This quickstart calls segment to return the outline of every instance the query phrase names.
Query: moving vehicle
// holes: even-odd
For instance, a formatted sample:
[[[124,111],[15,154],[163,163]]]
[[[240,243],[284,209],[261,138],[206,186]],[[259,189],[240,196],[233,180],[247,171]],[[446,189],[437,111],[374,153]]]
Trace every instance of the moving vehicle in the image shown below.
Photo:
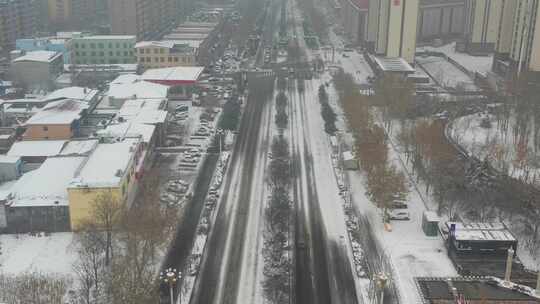
[[[408,211],[399,210],[399,209],[397,210],[393,210],[389,212],[389,216],[390,220],[410,220],[410,215]]]

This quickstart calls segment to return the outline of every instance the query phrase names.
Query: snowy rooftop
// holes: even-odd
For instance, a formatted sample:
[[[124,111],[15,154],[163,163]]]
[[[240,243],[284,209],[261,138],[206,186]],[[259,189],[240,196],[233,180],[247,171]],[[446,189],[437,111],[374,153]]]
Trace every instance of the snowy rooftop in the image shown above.
[[[132,35],[94,35],[92,36],[77,37],[79,38],[77,39],[94,40],[135,40],[136,38],[136,36]]]
[[[128,169],[128,167],[132,161],[140,140],[139,138],[125,138],[120,141],[109,143],[100,143],[88,159],[86,163],[78,175],[71,182],[70,187],[117,187]]]
[[[46,100],[65,99],[75,99],[79,100],[90,101],[97,95],[99,91],[87,88],[72,86],[74,87],[69,87],[56,90],[51,93],[45,97]]]
[[[27,125],[60,124],[70,124],[74,121],[80,118],[83,110],[88,108],[88,104],[80,101],[69,99],[66,99],[57,101],[48,104],[24,123]]]
[[[164,39],[169,40],[204,40],[208,37],[208,33],[172,33],[164,36]]]
[[[59,140],[38,140],[36,141],[23,141],[15,142],[10,149],[7,154],[9,156],[34,157],[38,157],[51,156],[58,155],[64,146],[67,141]]]
[[[9,163],[11,164],[16,163],[20,160],[20,156],[14,156],[4,155],[0,155],[0,163],[5,164]]]
[[[455,223],[455,239],[465,241],[489,241],[493,240],[498,241],[515,241],[516,239],[503,223],[496,222],[490,223],[469,223],[447,222],[446,224],[448,229],[450,229],[451,225]]]
[[[413,73],[415,70],[407,61],[402,58],[398,58],[382,57],[372,56],[372,57],[380,69],[384,72],[392,72],[409,73]]]
[[[125,122],[112,124],[108,125],[105,129],[97,131],[99,135],[118,138],[131,137],[136,137],[141,136],[143,142],[147,143],[150,142],[155,131],[155,126],[147,124],[140,123],[133,121],[127,121]]]
[[[353,154],[349,151],[344,151],[343,154],[343,159],[346,160],[350,160],[354,159]]]
[[[160,110],[163,106],[165,99],[161,100],[157,99],[143,100],[145,99],[132,99],[124,102],[124,103],[118,112],[117,116],[122,117],[125,119],[131,119],[137,116],[142,112],[147,111]]]
[[[112,82],[110,84],[109,90],[106,95],[109,97],[120,99],[136,98],[149,99],[163,99],[167,98],[168,90],[168,86],[147,81],[142,80],[140,76],[133,74],[126,74],[118,77]]]
[[[11,206],[14,207],[40,206],[68,205],[67,191],[67,187],[85,159],[85,157],[50,157],[37,169],[29,172],[23,175],[16,183],[11,190],[14,196]]]
[[[59,154],[64,156],[69,155],[89,155],[97,146],[99,141],[96,139],[90,139],[86,140],[72,140],[66,143],[64,147],[60,152]]]
[[[162,41],[143,41],[136,43],[134,47],[136,48],[149,47],[155,47],[170,48],[174,47],[175,43],[174,41],[166,40]]]
[[[57,58],[62,56],[62,53],[51,51],[46,51],[40,50],[42,51],[35,51],[29,52],[24,55],[13,60],[13,62],[31,61],[49,63],[53,61]]]
[[[197,81],[202,73],[205,67],[196,67],[180,66],[178,67],[165,68],[151,69],[147,70],[142,76],[142,79],[152,81],[169,84],[193,83]]]

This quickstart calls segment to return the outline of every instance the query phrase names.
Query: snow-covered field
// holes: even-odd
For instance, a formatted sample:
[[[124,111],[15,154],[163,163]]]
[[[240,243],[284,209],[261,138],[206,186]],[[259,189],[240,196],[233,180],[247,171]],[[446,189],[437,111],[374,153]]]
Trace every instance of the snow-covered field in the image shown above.
[[[1,250],[0,259],[0,271],[9,274],[19,274],[27,272],[37,272],[51,274],[55,273],[62,274],[68,274],[72,273],[72,266],[77,258],[77,253],[72,247],[73,233],[55,233],[48,236],[31,236],[26,234],[16,235],[12,234],[0,235],[0,246]]]
[[[442,87],[449,88],[459,88],[466,91],[477,91],[478,89],[471,78],[465,73],[448,61],[441,57],[431,56],[424,57],[422,56],[417,56],[416,60]]]
[[[482,160],[487,158],[496,169],[513,177],[531,184],[540,185],[540,154],[534,147],[534,131],[527,133],[523,139],[515,135],[516,117],[511,115],[506,129],[502,128],[504,123],[497,121],[493,115],[487,114],[475,114],[458,118],[452,122],[449,129],[449,133],[452,138],[470,154]],[[489,120],[490,124],[489,128],[482,126],[482,120]]]
[[[493,59],[493,55],[485,56],[473,56],[469,54],[455,51],[456,42],[452,42],[454,43],[447,44],[440,47],[430,47],[432,46],[418,47],[417,52],[427,51],[440,52],[445,54],[472,72],[477,72],[483,74],[485,74],[491,70]]]

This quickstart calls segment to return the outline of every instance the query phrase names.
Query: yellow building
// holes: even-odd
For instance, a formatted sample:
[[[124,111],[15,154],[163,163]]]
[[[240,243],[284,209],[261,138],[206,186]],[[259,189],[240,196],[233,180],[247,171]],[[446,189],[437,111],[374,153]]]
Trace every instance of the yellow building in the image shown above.
[[[102,142],[97,147],[90,155],[82,167],[68,187],[68,195],[71,229],[76,231],[80,228],[82,223],[87,220],[92,210],[92,205],[100,194],[108,192],[122,203],[131,204],[137,190],[137,180],[140,175],[136,174],[142,169],[144,159],[140,136],[132,138],[114,139],[110,139],[110,142]]]
[[[135,44],[135,52],[138,64],[145,69],[154,68],[160,68],[182,66],[195,66],[196,64],[197,48],[189,42],[177,41],[143,41]]]

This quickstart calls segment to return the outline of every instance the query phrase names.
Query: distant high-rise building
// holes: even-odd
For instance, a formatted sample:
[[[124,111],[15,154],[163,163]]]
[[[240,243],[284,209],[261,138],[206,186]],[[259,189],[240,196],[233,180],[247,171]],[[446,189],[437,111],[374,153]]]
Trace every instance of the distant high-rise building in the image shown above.
[[[177,0],[108,0],[108,7],[112,34],[136,35],[138,40],[158,38],[168,30],[174,26],[177,16]]]
[[[416,48],[417,21],[419,6],[419,0],[370,0],[369,3],[367,29],[367,44],[369,49],[373,52],[380,55],[388,57],[400,57],[411,63],[413,62]]]
[[[464,45],[465,51],[474,54],[484,54],[493,52],[499,35],[501,15],[503,15],[504,0],[466,0],[465,5],[466,14],[465,23],[465,38]]]
[[[21,38],[29,37],[36,31],[36,16],[38,9],[38,2],[33,0],[0,0],[0,49],[4,52],[14,49],[16,39]]]
[[[98,23],[104,18],[100,16],[99,11],[103,9],[100,5],[101,0],[48,0],[48,14],[49,24],[52,30],[90,30]]]
[[[518,0],[515,6],[512,41],[510,51],[510,59],[517,72],[525,71],[540,72],[540,0]]]
[[[503,75],[508,75],[513,73],[530,72],[540,72],[540,29],[540,0],[503,0],[503,12],[499,21],[499,32],[494,54],[493,70]]]

